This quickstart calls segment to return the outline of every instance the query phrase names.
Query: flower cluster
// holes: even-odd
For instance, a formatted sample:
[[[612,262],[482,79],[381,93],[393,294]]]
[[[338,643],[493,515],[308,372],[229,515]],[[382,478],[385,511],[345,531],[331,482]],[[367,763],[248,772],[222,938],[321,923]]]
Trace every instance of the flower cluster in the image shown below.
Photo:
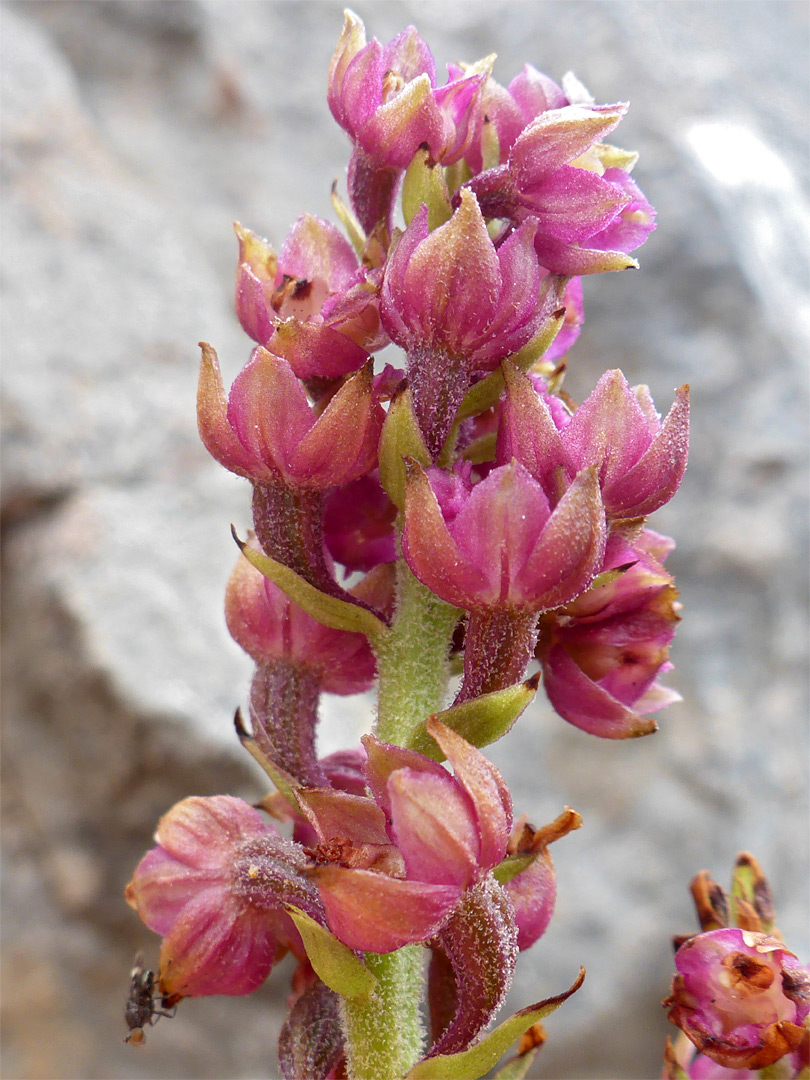
[[[292,1004],[279,1045],[284,1077],[425,1075],[416,1060],[440,1057],[447,1077],[485,1073],[510,1043],[568,996],[543,1001],[482,1036],[508,990],[518,953],[541,938],[553,913],[557,886],[548,846],[581,823],[572,809],[541,829],[514,817],[506,782],[478,749],[504,734],[534,697],[540,679],[526,670],[538,661],[553,709],[581,730],[611,739],[653,732],[651,714],[678,696],[659,685],[678,616],[673,578],[662,565],[673,543],[647,527],[647,517],[673,497],[685,472],[688,435],[688,388],[682,386],[663,420],[645,386],[631,387],[620,371],[608,371],[579,405],[561,388],[568,355],[584,319],[582,276],[637,265],[631,255],[654,228],[654,211],[629,176],[637,156],[605,142],[627,112],[627,104],[597,104],[571,75],[558,84],[528,65],[505,87],[491,76],[494,58],[450,66],[442,86],[430,51],[412,26],[387,45],[367,40],[361,20],[349,12],[329,70],[328,105],[352,145],[345,201],[332,195],[342,228],[305,213],[276,252],[260,235],[237,224],[236,314],[255,347],[226,394],[214,348],[203,343],[197,404],[200,437],[215,460],[252,484],[253,525],[225,594],[227,628],[256,664],[246,708],[237,712],[237,734],[275,786],[256,809],[228,796],[187,799],[168,812],[127,890],[127,899],[163,941],[157,986],[167,999],[254,991],[285,951],[298,957]],[[361,746],[319,759],[316,734],[320,695],[364,692],[377,682],[378,722]],[[420,1029],[417,947],[430,955],[427,992],[431,1039]],[[403,350],[402,366],[375,367],[373,354],[391,343]],[[453,651],[462,653],[463,676],[452,703],[448,693]],[[380,1051],[385,1033],[402,1028],[401,1047]],[[260,811],[288,824],[292,835],[282,836]],[[402,1020],[406,987],[417,1003]]]

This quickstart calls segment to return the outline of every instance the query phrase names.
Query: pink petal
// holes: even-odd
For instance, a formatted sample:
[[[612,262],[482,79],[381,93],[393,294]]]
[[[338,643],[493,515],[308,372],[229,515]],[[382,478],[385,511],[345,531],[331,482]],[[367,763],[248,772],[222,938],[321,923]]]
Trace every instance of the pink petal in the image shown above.
[[[217,355],[214,349],[206,343],[201,343],[202,355],[197,396],[197,412],[199,435],[208,452],[227,469],[239,475],[249,477],[266,475],[266,469],[258,455],[248,450],[237,436],[228,417],[228,406],[223,387]]]
[[[187,904],[162,944],[160,958],[160,986],[164,993],[173,993],[188,997],[212,995],[242,995],[250,993],[264,982],[276,958],[277,948],[274,920],[267,920],[267,912],[247,906],[240,910],[232,901],[223,903],[222,891],[211,889],[200,894]]]
[[[501,774],[475,746],[435,718],[428,718],[427,727],[428,733],[436,740],[453,767],[456,780],[464,789],[471,800],[475,811],[480,839],[479,865],[487,870],[500,863],[504,856],[512,824],[512,803],[511,796]]]
[[[399,768],[388,778],[388,790],[394,839],[403,857],[408,878],[440,885],[450,885],[466,888],[477,874],[480,843],[475,812],[470,799],[455,780],[443,771],[441,775]]]
[[[626,103],[614,106],[603,106],[595,109],[572,105],[544,112],[530,123],[515,142],[510,154],[509,162],[519,188],[535,187],[538,182],[582,154],[616,127],[627,109]]]
[[[228,406],[228,418],[240,441],[248,451],[269,467],[286,476],[289,472],[288,461],[298,445],[315,423],[315,417],[307,401],[306,393],[286,361],[261,348],[253,350],[251,359],[233,383]]]
[[[433,592],[449,603],[463,607],[491,589],[483,571],[469,562],[449,532],[438,503],[426,475],[420,467],[414,466],[409,470],[406,485],[406,501],[405,524],[402,541],[404,557],[415,576]]]
[[[637,714],[619,702],[586,676],[561,646],[553,646],[543,663],[544,683],[549,700],[556,711],[566,720],[582,730],[604,738],[630,738],[645,735],[657,730],[656,723]]]
[[[563,166],[547,177],[530,186],[520,186],[520,199],[531,215],[539,218],[538,233],[565,243],[579,242],[605,228],[628,202],[628,197],[622,194],[617,188],[594,173],[575,167]]]
[[[279,271],[289,276],[311,282],[317,280],[324,282],[329,293],[345,291],[353,284],[358,272],[358,259],[350,243],[334,225],[313,215],[305,213],[299,216],[284,242],[278,259]]]
[[[609,512],[629,517],[644,516],[664,505],[675,493],[680,485],[687,466],[689,433],[689,388],[687,384],[676,391],[676,398],[659,432],[637,462],[612,483],[606,482],[604,496]]]
[[[347,869],[331,865],[317,868],[314,875],[332,932],[350,948],[379,953],[391,952],[407,944],[426,940],[434,936],[458,901],[462,891],[457,886],[429,884],[393,878],[371,871]]]
[[[275,835],[276,830],[263,819],[259,812],[241,799],[228,796],[189,797],[176,804],[159,822],[156,837],[158,844],[177,861],[197,870],[220,872],[229,865],[233,847],[242,839],[268,833]]]
[[[585,590],[602,565],[606,540],[606,524],[595,469],[586,469],[579,473],[558,504],[539,536],[529,558],[516,577],[515,592],[526,604],[549,610],[568,602]]]

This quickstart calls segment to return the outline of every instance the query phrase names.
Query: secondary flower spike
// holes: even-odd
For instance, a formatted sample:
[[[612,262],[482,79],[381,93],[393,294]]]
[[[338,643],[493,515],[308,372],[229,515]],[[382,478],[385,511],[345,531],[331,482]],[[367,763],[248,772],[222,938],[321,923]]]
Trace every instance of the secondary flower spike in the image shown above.
[[[126,898],[148,927],[162,936],[159,981],[162,994],[175,998],[215,995],[241,995],[250,993],[264,981],[273,965],[291,947],[302,955],[299,937],[283,906],[289,903],[322,923],[323,910],[315,888],[303,873],[307,862],[302,849],[277,834],[275,828],[265,823],[260,813],[241,800],[225,795],[208,798],[190,797],[175,805],[160,821],[156,835],[157,845],[142,858],[126,891]]]

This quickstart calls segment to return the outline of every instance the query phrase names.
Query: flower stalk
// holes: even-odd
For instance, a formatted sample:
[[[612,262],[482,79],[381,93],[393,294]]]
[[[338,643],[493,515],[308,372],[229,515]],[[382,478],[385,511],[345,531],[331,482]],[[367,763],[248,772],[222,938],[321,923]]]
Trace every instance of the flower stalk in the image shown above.
[[[631,738],[656,730],[648,716],[678,696],[658,684],[678,617],[674,581],[662,564],[673,543],[646,527],[646,517],[674,496],[686,467],[688,388],[681,388],[662,422],[648,391],[609,371],[580,406],[561,387],[584,316],[582,276],[638,265],[632,253],[654,228],[654,211],[629,175],[637,156],[604,142],[628,111],[625,103],[599,105],[570,74],[559,84],[528,65],[505,87],[492,76],[495,55],[450,67],[442,85],[432,53],[413,26],[383,45],[348,11],[328,75],[328,108],[351,142],[344,201],[333,188],[333,206],[345,230],[305,212],[277,251],[257,233],[237,224],[236,314],[255,347],[226,394],[214,348],[203,343],[197,402],[199,436],[214,459],[253,486],[253,527],[228,584],[225,607],[229,632],[256,664],[248,698],[237,710],[236,734],[274,786],[254,808],[228,796],[186,799],[162,817],[154,847],[136,867],[126,898],[163,941],[157,978],[137,983],[139,1018],[160,1016],[187,997],[252,993],[287,951],[298,961],[278,1054],[283,1080],[402,1080],[405,1076],[473,1080],[487,1072],[517,1038],[522,1040],[505,1076],[524,1076],[545,1036],[536,1025],[582,984],[523,1009],[486,1034],[509,989],[520,952],[540,940],[553,915],[559,889],[548,847],[582,823],[568,806],[546,827],[515,814],[507,782],[480,749],[508,733],[537,695],[542,670],[548,699],[563,719],[601,738]],[[316,738],[323,693],[359,694],[377,686],[376,719],[359,744],[318,759]],[[697,999],[691,983],[673,1004],[673,1016],[684,1018]],[[795,1051],[804,1005],[798,1004],[782,1041]],[[375,368],[374,352],[398,345],[401,359]],[[451,704],[450,676],[462,671],[462,686]]]

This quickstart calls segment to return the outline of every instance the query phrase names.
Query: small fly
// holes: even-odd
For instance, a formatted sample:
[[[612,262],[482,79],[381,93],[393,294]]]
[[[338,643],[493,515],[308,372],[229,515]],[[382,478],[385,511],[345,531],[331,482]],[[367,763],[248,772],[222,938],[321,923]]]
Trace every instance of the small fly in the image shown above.
[[[129,1032],[124,1041],[136,1045],[142,1045],[145,1041],[144,1027],[153,1025],[160,1016],[170,1017],[175,1015],[176,1007],[165,995],[161,996],[158,991],[154,971],[144,967],[142,954],[138,953],[135,958],[135,962],[130,974],[130,985],[124,1013]]]

